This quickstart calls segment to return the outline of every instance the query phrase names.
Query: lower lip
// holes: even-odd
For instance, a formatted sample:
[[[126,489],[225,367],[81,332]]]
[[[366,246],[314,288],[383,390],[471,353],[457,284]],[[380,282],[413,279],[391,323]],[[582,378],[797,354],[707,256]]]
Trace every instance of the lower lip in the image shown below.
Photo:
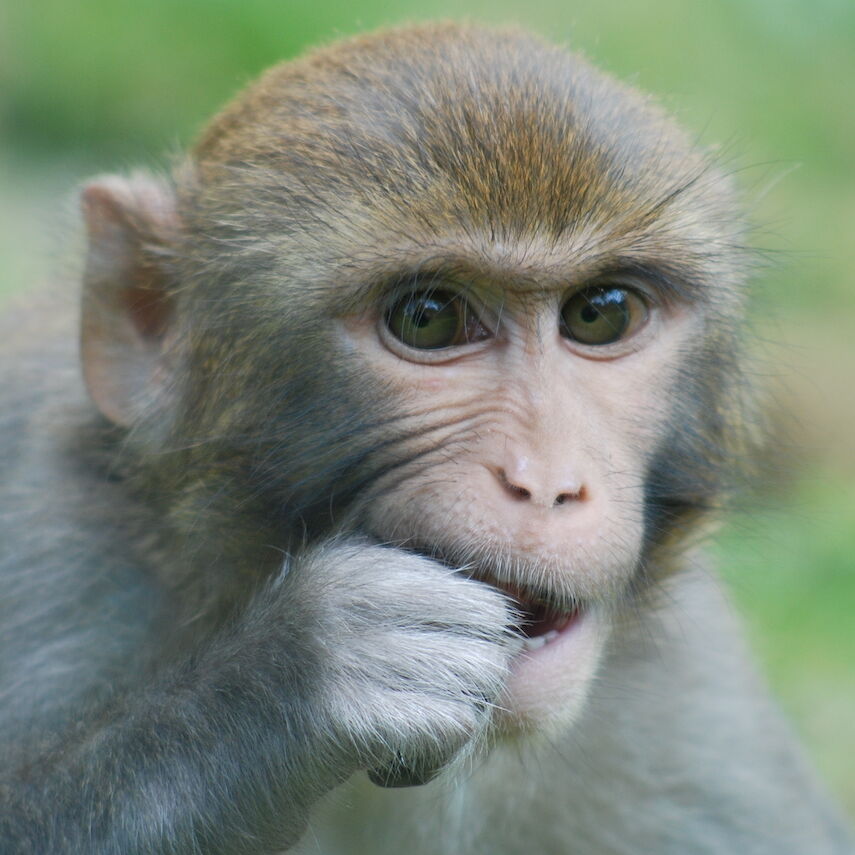
[[[537,638],[524,640],[517,654],[512,658],[503,704],[505,712],[504,721],[515,727],[563,726],[574,719],[586,695],[597,666],[605,639],[604,623],[596,608],[589,608],[573,613],[568,619]]]

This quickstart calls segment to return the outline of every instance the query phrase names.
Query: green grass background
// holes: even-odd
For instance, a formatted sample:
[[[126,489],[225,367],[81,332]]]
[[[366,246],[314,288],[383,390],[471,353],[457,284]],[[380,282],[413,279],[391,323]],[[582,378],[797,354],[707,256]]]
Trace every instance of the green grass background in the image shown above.
[[[157,163],[191,138],[208,115],[264,67],[320,41],[380,25],[409,20],[461,16],[495,22],[516,22],[581,50],[601,66],[657,95],[706,145],[718,144],[737,174],[756,225],[754,242],[770,262],[759,272],[752,338],[759,356],[758,370],[776,387],[773,422],[786,425],[796,444],[784,446],[773,461],[775,474],[731,516],[714,548],[773,686],[846,809],[855,817],[855,396],[855,8],[852,0],[597,0],[508,2],[504,0],[404,0],[393,5],[375,0],[41,0],[0,0],[0,296],[29,287],[65,267],[66,225],[74,216],[73,187],[86,174]]]

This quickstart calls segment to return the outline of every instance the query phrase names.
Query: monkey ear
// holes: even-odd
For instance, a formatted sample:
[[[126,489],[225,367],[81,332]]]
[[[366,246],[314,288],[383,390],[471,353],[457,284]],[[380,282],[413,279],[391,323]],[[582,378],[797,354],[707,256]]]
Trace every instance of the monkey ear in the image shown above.
[[[173,315],[171,261],[179,227],[173,190],[166,183],[138,173],[127,178],[110,176],[94,180],[82,189],[81,203],[88,239],[81,318],[81,356],[85,381],[92,399],[107,418],[118,425],[129,426],[142,416],[158,388],[167,380],[164,350]]]

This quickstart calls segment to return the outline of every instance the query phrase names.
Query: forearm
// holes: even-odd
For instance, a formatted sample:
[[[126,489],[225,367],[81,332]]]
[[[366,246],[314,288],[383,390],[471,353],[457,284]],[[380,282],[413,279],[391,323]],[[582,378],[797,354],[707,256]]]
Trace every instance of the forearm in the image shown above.
[[[306,687],[306,668],[297,669],[293,646],[300,645],[300,661],[306,663],[307,643],[283,630],[275,644],[257,634],[266,609],[257,603],[237,630],[215,639],[209,646],[159,678],[154,686],[115,698],[107,705],[78,714],[85,721],[52,742],[30,747],[28,762],[10,767],[0,777],[0,837],[4,852],[99,853],[260,852],[289,846],[300,836],[312,798],[336,782],[318,761],[324,749],[315,735],[317,722],[306,720],[310,701]],[[312,776],[306,774],[305,757],[313,757]]]
[[[128,673],[133,689],[94,709],[74,711],[78,724],[53,742],[15,749],[27,762],[10,762],[1,777],[0,850],[10,855],[49,852],[53,855],[173,855],[204,852],[208,855],[259,855],[288,848],[299,838],[316,799],[360,769],[388,771],[405,759],[406,771],[438,771],[484,735],[509,669],[511,616],[506,598],[499,591],[422,557],[359,542],[335,542],[310,551],[293,562],[288,573],[261,591],[240,617],[152,680]]]

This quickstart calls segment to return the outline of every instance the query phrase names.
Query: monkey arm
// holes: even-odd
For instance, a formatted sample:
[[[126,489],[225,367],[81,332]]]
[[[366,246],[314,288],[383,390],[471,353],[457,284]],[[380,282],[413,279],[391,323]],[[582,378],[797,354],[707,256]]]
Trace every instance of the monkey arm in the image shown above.
[[[7,768],[0,780],[3,807],[0,830],[5,852],[98,853],[256,853],[289,847],[301,836],[312,801],[359,769],[390,766],[401,754],[439,768],[482,730],[505,673],[507,609],[499,593],[426,560],[394,550],[341,544],[313,551],[257,596],[240,619],[161,674],[153,685],[130,690],[101,706],[76,710],[73,728],[30,746],[28,758]]]
[[[292,843],[302,831],[310,796],[332,785],[315,765],[311,782],[305,777],[305,757],[319,755],[319,722],[306,721],[309,670],[294,667],[311,653],[287,614],[278,623],[275,639],[268,626],[262,640],[259,624],[266,607],[256,602],[242,623],[150,686],[116,697],[105,707],[80,710],[80,722],[71,733],[62,733],[45,745],[32,745],[33,755],[15,769],[7,769],[0,780],[3,806],[0,833],[5,852],[116,853],[192,851],[219,852],[253,852]]]

